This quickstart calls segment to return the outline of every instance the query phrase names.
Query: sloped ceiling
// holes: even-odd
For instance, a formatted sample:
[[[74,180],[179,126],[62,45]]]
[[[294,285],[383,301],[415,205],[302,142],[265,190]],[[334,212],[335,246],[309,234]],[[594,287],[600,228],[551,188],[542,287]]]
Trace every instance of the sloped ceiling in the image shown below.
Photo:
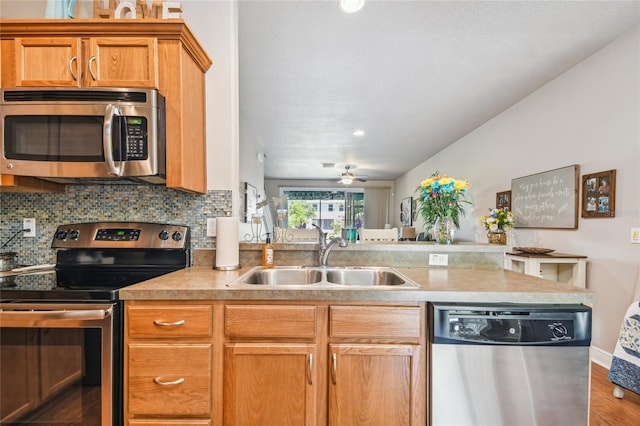
[[[355,14],[341,13],[337,1],[239,1],[239,29],[240,113],[245,124],[264,146],[266,179],[336,179],[349,163],[354,173],[375,181],[394,179],[473,130],[628,31],[640,21],[640,1],[367,1],[363,9]],[[362,138],[351,135],[354,129],[365,130]],[[323,168],[322,163],[335,163],[335,168]]]

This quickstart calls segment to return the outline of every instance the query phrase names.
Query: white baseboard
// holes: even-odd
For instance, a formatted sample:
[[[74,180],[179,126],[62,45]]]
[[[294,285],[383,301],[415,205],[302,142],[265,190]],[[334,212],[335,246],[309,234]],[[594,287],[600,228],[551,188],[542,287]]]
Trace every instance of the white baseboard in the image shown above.
[[[597,364],[607,369],[610,369],[613,355],[595,346],[591,346],[591,360]]]

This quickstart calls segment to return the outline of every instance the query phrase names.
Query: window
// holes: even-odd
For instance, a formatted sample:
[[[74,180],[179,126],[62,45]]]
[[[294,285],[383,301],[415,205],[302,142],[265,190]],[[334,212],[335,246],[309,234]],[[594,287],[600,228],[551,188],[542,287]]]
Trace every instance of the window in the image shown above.
[[[342,228],[357,228],[362,226],[364,222],[364,189],[343,190],[323,189],[284,188],[281,193],[287,195],[287,227],[292,228],[311,228],[315,223],[332,237],[341,234]]]

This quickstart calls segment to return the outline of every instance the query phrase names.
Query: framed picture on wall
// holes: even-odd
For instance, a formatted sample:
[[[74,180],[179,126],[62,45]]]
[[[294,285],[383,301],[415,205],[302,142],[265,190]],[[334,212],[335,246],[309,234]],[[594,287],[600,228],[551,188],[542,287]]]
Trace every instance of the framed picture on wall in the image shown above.
[[[407,197],[402,200],[400,208],[401,212],[400,213],[400,219],[402,227],[410,227],[412,224],[413,216],[412,207],[413,209],[412,197]]]
[[[252,185],[245,182],[241,184],[241,210],[242,214],[241,218],[241,222],[250,223],[252,217],[257,211],[256,205],[257,201],[257,192],[256,188]]]
[[[502,192],[498,192],[496,195],[496,208],[499,209],[503,210],[510,211],[511,207],[511,191],[504,191]]]
[[[582,177],[582,218],[610,218],[615,217],[615,189],[616,169],[602,172],[584,175]]]

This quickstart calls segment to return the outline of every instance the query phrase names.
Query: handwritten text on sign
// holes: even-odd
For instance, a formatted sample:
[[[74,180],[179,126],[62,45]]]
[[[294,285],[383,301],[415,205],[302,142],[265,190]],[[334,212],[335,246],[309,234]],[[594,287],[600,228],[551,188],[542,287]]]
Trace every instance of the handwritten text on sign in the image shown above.
[[[512,180],[512,211],[515,215],[517,227],[552,228],[575,228],[577,224],[577,165],[567,167]]]

